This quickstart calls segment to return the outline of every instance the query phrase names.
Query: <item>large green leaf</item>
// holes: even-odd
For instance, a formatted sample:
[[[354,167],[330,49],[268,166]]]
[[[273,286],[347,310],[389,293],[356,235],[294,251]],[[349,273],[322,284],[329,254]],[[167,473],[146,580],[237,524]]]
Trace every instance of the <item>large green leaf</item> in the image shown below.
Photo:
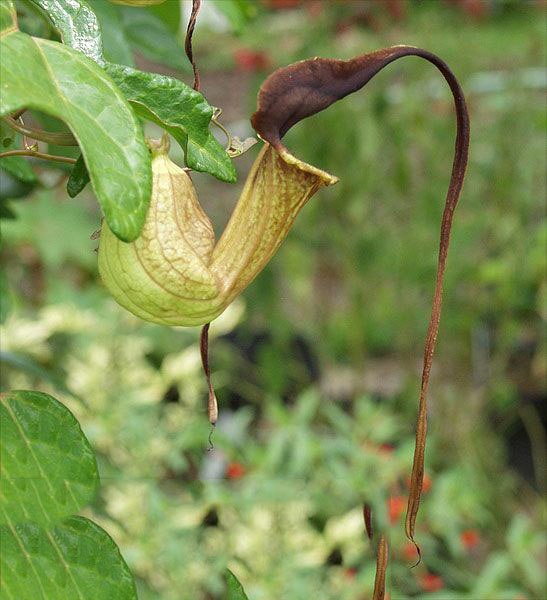
[[[0,412],[1,424],[0,437],[2,489],[0,495],[0,523],[11,524],[31,521],[40,525],[48,525],[76,513],[94,497],[98,480],[98,472],[94,454],[77,421],[68,409],[48,394],[30,391],[15,391],[0,395]]]
[[[87,57],[59,43],[33,38],[18,31],[2,37],[0,41],[2,94],[0,104],[0,114],[5,115],[22,108],[33,108],[53,115],[65,121],[78,141],[88,169],[93,187],[112,231],[122,240],[131,241],[138,237],[146,215],[151,193],[151,175],[150,156],[139,124],[130,106],[106,73]]]
[[[50,530],[46,530],[34,524],[9,525],[0,527],[0,554],[2,598],[26,600],[104,600],[108,599],[125,600],[136,600],[137,596],[133,578],[115,543],[102,528],[84,517],[71,517]]]
[[[249,600],[244,590],[242,585],[233,573],[228,569],[226,570],[227,592],[227,596],[226,600]]]
[[[105,64],[103,53],[100,28],[96,16],[86,3],[82,1],[73,2],[65,0],[29,0],[46,13],[61,36],[62,41],[73,49],[78,50],[101,65]]]
[[[185,150],[187,166],[197,171],[209,173],[223,181],[236,182],[236,172],[230,158],[208,129],[213,110],[201,94],[175,78],[138,70],[119,64],[105,63],[102,54],[98,57],[95,33],[99,28],[97,18],[83,0],[31,0],[46,10],[55,26],[62,34],[65,43],[95,60],[105,68],[140,117],[153,121],[168,131]],[[156,18],[145,10],[130,8],[126,11],[122,9],[128,34],[137,35],[140,27],[153,37],[153,47],[161,47],[167,53],[182,56],[182,50],[165,30],[164,25],[154,25]],[[74,197],[85,185],[85,172],[80,164],[74,169],[69,182],[69,194]],[[110,12],[119,9],[110,4],[106,7],[102,1],[90,5],[99,15],[106,10],[104,22],[110,22]],[[70,16],[78,13],[79,6],[86,19],[75,19]],[[116,28],[123,37],[123,26]]]
[[[14,6],[12,0],[5,0],[0,3],[0,32],[6,34],[17,29],[16,14]]]
[[[141,71],[128,67],[110,64],[105,67],[109,74],[140,116],[156,123],[168,131],[186,151],[186,162],[189,167],[198,171],[207,172],[224,181],[231,182],[236,181],[236,172],[230,157],[209,131],[209,123],[214,111],[202,95],[175,78]]]

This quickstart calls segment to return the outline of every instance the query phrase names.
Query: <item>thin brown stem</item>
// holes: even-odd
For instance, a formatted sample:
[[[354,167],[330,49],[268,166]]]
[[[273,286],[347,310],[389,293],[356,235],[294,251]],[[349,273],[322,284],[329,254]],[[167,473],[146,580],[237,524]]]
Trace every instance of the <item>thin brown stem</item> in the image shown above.
[[[363,515],[365,526],[365,531],[369,540],[372,541],[374,536],[374,532],[372,520],[372,513],[371,506],[366,502],[363,507]]]
[[[25,136],[36,140],[61,146],[77,146],[78,142],[71,133],[59,133],[51,132],[27,126],[19,122],[12,117],[8,116],[2,118],[7,123],[9,127]]]
[[[71,164],[76,164],[76,159],[69,157],[52,155],[34,150],[13,150],[0,153],[0,158],[4,158],[12,156],[27,156],[42,159],[44,160],[61,162]]]
[[[527,403],[519,407],[518,413],[523,423],[530,442],[535,478],[540,492],[544,495],[547,490],[547,479],[544,467],[544,458],[546,454],[547,444],[547,437],[543,427],[541,417],[533,404]]]
[[[388,546],[384,535],[381,535],[378,543],[376,571],[373,595],[372,600],[384,600],[385,596],[385,584],[388,561]]]
[[[194,77],[193,86],[193,90],[200,91],[200,77],[198,69],[193,57],[192,38],[201,4],[201,0],[192,0],[192,9],[190,18],[188,24],[185,41],[185,52],[192,66]]]

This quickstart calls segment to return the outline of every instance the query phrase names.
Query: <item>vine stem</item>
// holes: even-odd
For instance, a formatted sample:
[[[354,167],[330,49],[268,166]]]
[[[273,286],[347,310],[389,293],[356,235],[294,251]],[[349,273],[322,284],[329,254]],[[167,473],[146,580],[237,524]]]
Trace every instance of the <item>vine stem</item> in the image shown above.
[[[225,149],[227,153],[232,147],[232,143],[233,139],[230,133],[218,119],[222,113],[222,109],[217,108],[211,120],[212,123],[216,126],[223,132],[227,139],[227,144]]]
[[[7,123],[9,127],[27,137],[40,141],[62,146],[76,146],[79,144],[72,134],[68,133],[56,133],[30,127],[18,122],[13,117],[7,116],[2,118]]]
[[[192,66],[194,76],[193,89],[200,92],[200,77],[198,69],[193,57],[192,38],[201,4],[201,0],[192,0],[192,9],[186,32],[185,45],[185,52]]]
[[[59,156],[53,155],[30,149],[28,150],[13,150],[0,153],[0,158],[4,158],[12,156],[26,156],[38,158],[45,160],[61,162],[69,164],[76,164],[76,159],[69,157]]]

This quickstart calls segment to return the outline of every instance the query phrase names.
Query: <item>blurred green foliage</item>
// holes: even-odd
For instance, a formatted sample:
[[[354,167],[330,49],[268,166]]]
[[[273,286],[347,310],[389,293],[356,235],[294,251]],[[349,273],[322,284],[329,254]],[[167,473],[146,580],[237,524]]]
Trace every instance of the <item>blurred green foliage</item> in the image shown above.
[[[532,4],[507,2],[479,21],[441,2],[408,3],[406,17],[398,20],[379,8],[365,21],[350,3],[314,3],[323,9],[262,10],[236,39],[230,32],[207,35],[207,21],[197,27],[195,52],[207,82],[232,74],[239,49],[264,53],[271,68],[313,55],[347,57],[396,43],[415,44],[437,53],[452,67],[467,94],[472,120],[471,158],[464,193],[456,216],[446,280],[444,311],[432,386],[427,471],[429,483],[418,520],[418,538],[423,546],[424,563],[410,571],[415,558],[402,533],[402,512],[411,462],[421,355],[434,281],[440,216],[453,152],[454,118],[449,93],[432,67],[410,57],[388,68],[363,90],[298,126],[286,139],[297,156],[340,176],[340,184],[323,192],[301,212],[292,232],[271,264],[212,330],[211,353],[222,418],[214,436],[215,451],[207,453],[206,389],[199,366],[198,331],[163,328],[140,322],[113,303],[97,280],[93,233],[100,221],[89,191],[70,201],[64,191],[65,175],[34,166],[40,180],[31,195],[8,204],[18,219],[2,222],[2,254],[13,307],[2,329],[2,350],[41,367],[52,379],[19,363],[3,364],[3,387],[53,390],[60,377],[73,395],[56,393],[76,414],[99,457],[102,497],[87,514],[114,536],[137,579],[143,600],[222,598],[224,568],[229,565],[252,600],[276,598],[361,600],[371,595],[375,558],[364,537],[361,507],[366,500],[374,506],[377,526],[391,532],[390,599],[539,600],[545,591],[544,484],[544,436],[537,402],[545,393],[546,240],[545,207],[544,13]],[[240,103],[222,107],[236,119],[250,116],[264,72],[240,67],[235,71]],[[226,219],[234,189],[196,178],[220,222]]]

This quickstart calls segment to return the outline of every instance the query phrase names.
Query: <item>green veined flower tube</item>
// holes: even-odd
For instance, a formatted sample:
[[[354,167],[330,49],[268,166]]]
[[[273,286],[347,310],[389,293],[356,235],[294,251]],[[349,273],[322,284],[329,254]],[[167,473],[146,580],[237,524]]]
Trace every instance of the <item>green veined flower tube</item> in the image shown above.
[[[142,319],[160,324],[178,326],[196,326],[208,323],[220,315],[227,307],[264,268],[286,236],[298,212],[319,188],[336,182],[337,178],[296,159],[286,152],[281,155],[267,143],[260,152],[249,174],[240,198],[225,230],[216,245],[212,225],[199,203],[195,189],[189,175],[169,159],[167,137],[159,143],[152,143],[153,190],[148,214],[140,237],[132,243],[121,242],[103,222],[99,246],[99,271],[105,285],[119,304]]]

